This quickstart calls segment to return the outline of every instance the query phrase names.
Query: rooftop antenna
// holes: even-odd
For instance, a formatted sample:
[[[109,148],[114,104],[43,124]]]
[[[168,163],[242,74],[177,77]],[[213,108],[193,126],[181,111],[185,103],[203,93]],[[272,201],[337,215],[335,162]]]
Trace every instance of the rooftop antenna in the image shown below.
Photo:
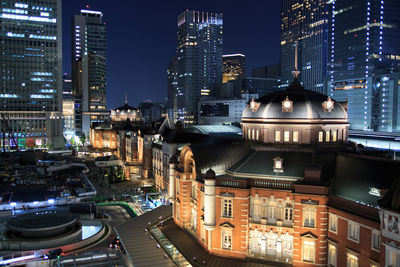
[[[295,45],[295,69],[296,70],[292,71],[292,75],[293,74],[295,79],[297,79],[300,73],[300,71],[298,71],[298,43],[296,40]]]

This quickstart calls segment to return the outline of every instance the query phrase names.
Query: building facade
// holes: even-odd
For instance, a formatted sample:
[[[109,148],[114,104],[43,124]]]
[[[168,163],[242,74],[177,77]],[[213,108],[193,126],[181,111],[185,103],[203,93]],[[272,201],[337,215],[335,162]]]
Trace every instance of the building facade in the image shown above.
[[[222,59],[223,37],[223,18],[222,14],[194,11],[187,10],[178,16],[177,45],[177,89],[177,120],[182,120],[188,124],[192,124],[196,122],[197,118],[197,104],[201,96],[213,96],[218,95],[219,86],[222,81]]]
[[[398,114],[397,80],[400,60],[400,48],[394,44],[400,40],[400,34],[398,30],[397,15],[400,11],[400,5],[396,0],[382,1],[345,1],[337,0],[332,2],[331,23],[329,58],[329,87],[331,96],[339,100],[349,102],[349,117],[352,129],[372,131],[397,131],[397,115],[395,120],[391,114]]]
[[[63,77],[63,135],[67,137],[67,139],[69,139],[76,134],[75,131],[75,101],[74,97],[72,93],[72,80],[70,75],[64,74]]]
[[[64,147],[62,132],[63,127],[62,118],[62,45],[61,39],[62,33],[62,11],[61,0],[50,0],[45,3],[32,0],[22,2],[9,0],[2,2],[2,8],[0,12],[0,17],[2,26],[0,39],[2,52],[0,56],[1,72],[0,115],[1,141],[3,150],[23,149],[37,147],[41,148],[48,147]]]
[[[203,125],[218,125],[225,124],[240,123],[243,112],[247,104],[250,100],[254,98],[258,98],[258,94],[242,94],[240,98],[234,99],[230,99],[208,100],[200,101],[198,105],[199,111],[198,124]]]
[[[348,142],[348,119],[345,107],[328,96],[309,90],[305,90],[296,78],[286,90],[273,93],[250,102],[243,113],[242,126],[244,141],[217,146],[193,145],[183,147],[178,160],[170,160],[169,198],[173,205],[173,216],[175,224],[188,230],[209,253],[226,257],[252,258],[266,262],[279,262],[296,266],[391,266],[385,258],[393,257],[390,262],[398,260],[396,243],[390,243],[389,256],[382,257],[382,237],[378,201],[397,178],[395,172],[400,166],[399,162],[383,158],[371,157]],[[388,216],[386,220],[396,224],[398,220]],[[394,230],[391,238],[398,238],[398,230]]]
[[[139,107],[138,105],[139,110],[142,115],[143,119],[146,123],[149,123],[158,121],[162,118],[166,111],[165,104],[160,102],[153,102],[149,100],[147,100],[147,101],[139,103]]]
[[[241,54],[230,54],[228,55],[223,55],[222,64],[223,69],[222,72],[222,83],[225,83],[232,80],[242,79],[246,77],[246,70],[245,55]]]
[[[73,92],[76,97],[80,99],[81,105],[81,111],[78,117],[79,122],[75,125],[82,128],[76,133],[85,134],[89,134],[91,122],[103,122],[108,119],[109,115],[106,103],[106,26],[102,19],[103,15],[102,12],[90,10],[81,10],[80,14],[75,16],[72,22],[72,68]]]
[[[178,77],[177,70],[177,59],[174,57],[172,57],[168,66],[167,71],[167,96],[168,100],[167,105],[167,113],[173,120],[177,120],[177,110],[178,105],[177,100],[178,102],[177,82]],[[181,104],[180,102],[179,106],[183,106],[182,102]],[[179,98],[181,102],[184,99],[180,98]]]
[[[286,0],[282,1],[281,16],[281,55],[280,59],[281,65],[281,82],[284,87],[289,85],[292,77],[292,72],[295,68],[295,51],[297,48],[298,54],[298,64],[297,69],[301,71],[300,78],[306,88],[321,93],[325,93],[325,84],[327,72],[328,54],[328,33],[330,5],[332,1],[320,0],[315,1],[307,0]]]

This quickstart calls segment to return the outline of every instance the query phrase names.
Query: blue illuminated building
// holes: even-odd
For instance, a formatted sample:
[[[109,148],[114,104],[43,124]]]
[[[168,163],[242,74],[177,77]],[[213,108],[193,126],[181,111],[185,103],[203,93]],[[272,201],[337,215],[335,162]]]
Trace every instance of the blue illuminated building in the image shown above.
[[[21,150],[36,147],[59,147],[63,145],[62,128],[62,72],[61,55],[62,51],[61,32],[62,27],[61,20],[61,0],[49,0],[45,1],[31,0],[20,1],[12,0],[1,0],[0,19],[1,24],[0,33],[0,62],[1,66],[0,81],[0,113],[2,119],[0,123],[2,131],[1,143],[6,150],[15,149],[17,144]]]
[[[188,124],[196,123],[198,110],[197,106],[201,96],[217,96],[219,93],[219,87],[222,81],[222,60],[223,38],[223,15],[215,13],[192,11],[187,10],[178,17],[176,68],[177,73],[176,100],[176,110],[172,114],[177,114],[175,120],[181,120]]]
[[[399,85],[400,47],[400,23],[398,19],[400,12],[400,2],[396,0],[332,0],[331,5],[331,10],[329,42],[329,85],[330,95],[340,101],[348,101],[348,112],[351,129],[370,131],[395,132],[400,130],[399,119],[400,101],[398,89]]]
[[[92,122],[103,122],[109,118],[109,114],[106,103],[106,25],[103,21],[103,16],[102,12],[90,10],[81,10],[80,14],[75,16],[72,23],[72,69],[73,93],[78,102],[81,102],[81,112],[75,113],[76,121],[76,134],[80,136],[83,132],[87,137],[89,134],[90,126]]]

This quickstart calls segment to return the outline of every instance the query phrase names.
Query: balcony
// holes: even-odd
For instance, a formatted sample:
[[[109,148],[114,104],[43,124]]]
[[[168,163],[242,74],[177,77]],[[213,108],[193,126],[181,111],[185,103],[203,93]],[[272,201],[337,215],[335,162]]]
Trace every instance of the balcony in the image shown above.
[[[250,217],[250,223],[257,225],[264,225],[280,227],[293,228],[293,222],[291,221],[285,221],[281,219],[274,219],[262,218],[258,218]]]

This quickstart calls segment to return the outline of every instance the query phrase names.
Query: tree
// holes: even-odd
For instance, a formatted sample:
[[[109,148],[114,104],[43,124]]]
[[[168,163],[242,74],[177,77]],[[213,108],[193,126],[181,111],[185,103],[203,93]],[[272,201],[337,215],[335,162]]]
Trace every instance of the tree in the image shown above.
[[[80,139],[82,146],[85,146],[86,140],[87,139],[85,133],[82,133],[81,137],[80,138]]]

